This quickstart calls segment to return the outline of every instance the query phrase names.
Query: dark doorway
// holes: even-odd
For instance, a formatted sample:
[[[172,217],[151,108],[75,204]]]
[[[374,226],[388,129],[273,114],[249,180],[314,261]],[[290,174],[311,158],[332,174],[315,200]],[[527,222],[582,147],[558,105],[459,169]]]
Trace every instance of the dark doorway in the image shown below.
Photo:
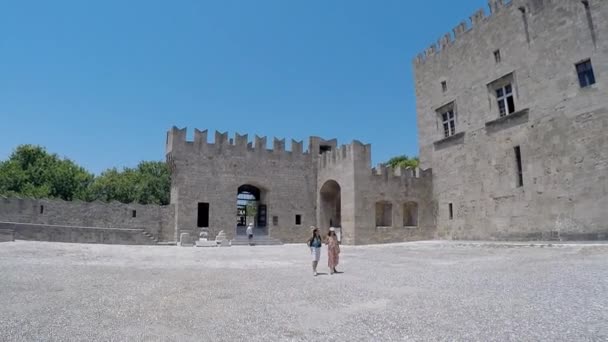
[[[208,228],[209,226],[209,203],[201,202],[203,203],[198,203],[197,227],[201,227]]]
[[[341,227],[341,187],[335,180],[329,180],[324,183],[320,190],[320,222],[319,222],[321,230],[327,230],[330,226],[337,227]]]

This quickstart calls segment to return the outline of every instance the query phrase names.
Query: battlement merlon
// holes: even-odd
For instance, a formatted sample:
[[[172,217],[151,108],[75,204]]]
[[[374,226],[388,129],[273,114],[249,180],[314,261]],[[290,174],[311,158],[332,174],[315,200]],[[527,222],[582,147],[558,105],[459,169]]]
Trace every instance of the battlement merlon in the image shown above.
[[[432,176],[432,170],[428,169],[424,170],[419,168],[408,168],[400,166],[394,168],[385,164],[378,164],[375,168],[371,169],[371,175],[375,177],[384,178],[385,180],[389,180],[392,178],[400,178],[404,179],[411,178],[427,178]]]
[[[236,132],[234,137],[230,138],[228,132],[221,132],[215,131],[213,144],[208,142],[208,130],[194,129],[194,141],[187,141],[187,128],[179,128],[174,126],[167,132],[166,149],[166,154],[187,154],[192,153],[219,154],[226,150],[229,150],[237,154],[253,153],[270,154],[278,158],[287,157],[295,157],[309,155],[308,151],[303,151],[303,141],[291,140],[291,150],[287,150],[285,144],[285,139],[273,138],[273,148],[268,150],[267,145],[268,137],[255,135],[253,142],[249,142],[247,134],[242,135]]]
[[[324,152],[320,155],[319,162],[319,168],[327,168],[339,164],[347,163],[353,167],[371,169],[371,144],[364,144],[356,140],[352,140],[354,141],[350,144],[341,145],[340,147],[331,149]]]
[[[415,57],[413,61],[413,65],[422,65],[428,60],[439,54],[443,51],[449,49],[449,47],[461,37],[469,32],[469,31],[477,29],[480,25],[486,21],[491,20],[494,15],[502,11],[506,7],[512,7],[515,2],[525,3],[531,0],[488,0],[489,16],[486,16],[486,11],[482,8],[477,10],[469,17],[469,21],[463,21],[455,27],[452,31],[445,34],[435,43],[433,43],[426,49]]]
[[[399,167],[393,168],[383,164],[380,164],[369,173],[369,180],[373,187],[391,189],[408,189],[413,186],[421,187],[428,190],[432,183],[432,169],[423,170],[418,168],[407,168]]]

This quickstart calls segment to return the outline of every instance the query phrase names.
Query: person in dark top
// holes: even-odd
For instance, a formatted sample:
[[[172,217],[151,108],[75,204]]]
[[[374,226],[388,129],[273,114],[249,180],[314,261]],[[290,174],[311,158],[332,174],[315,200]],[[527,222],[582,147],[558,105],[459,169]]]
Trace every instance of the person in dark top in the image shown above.
[[[311,251],[312,261],[313,275],[317,277],[317,268],[320,257],[321,252],[322,240],[321,236],[317,227],[311,225],[312,236],[308,239],[307,244]]]

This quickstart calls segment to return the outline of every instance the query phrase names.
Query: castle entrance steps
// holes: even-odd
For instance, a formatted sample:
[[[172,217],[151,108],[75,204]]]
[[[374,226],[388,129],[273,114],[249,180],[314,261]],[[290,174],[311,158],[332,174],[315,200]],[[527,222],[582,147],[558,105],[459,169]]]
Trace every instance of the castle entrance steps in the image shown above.
[[[251,242],[255,245],[282,245],[283,243],[279,240],[271,237],[267,235],[255,235]],[[232,241],[232,246],[244,246],[249,245],[250,241],[246,235],[237,235]]]
[[[254,236],[267,236],[269,235],[268,228],[269,227],[254,227],[253,232]],[[247,227],[245,226],[237,226],[235,236],[247,236],[246,231]]]

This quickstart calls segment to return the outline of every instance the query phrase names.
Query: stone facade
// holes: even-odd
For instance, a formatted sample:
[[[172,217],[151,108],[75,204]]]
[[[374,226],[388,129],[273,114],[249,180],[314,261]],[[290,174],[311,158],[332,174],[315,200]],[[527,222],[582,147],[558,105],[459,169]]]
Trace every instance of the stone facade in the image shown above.
[[[352,143],[322,154],[318,165],[317,190],[317,223],[322,230],[328,230],[331,220],[338,221],[342,229],[342,241],[348,244],[362,244],[406,241],[410,240],[431,239],[434,235],[434,206],[431,199],[432,177],[431,170],[392,169],[383,165],[371,169],[371,146],[356,141]]]
[[[608,98],[608,1],[514,0],[507,2],[491,0],[491,15],[486,17],[482,9],[471,16],[472,28],[463,23],[414,60],[421,167],[433,169],[433,198],[437,204],[437,228],[439,238],[466,239],[602,239],[608,237]],[[585,87],[580,85],[575,64],[591,60],[596,83]],[[514,102],[504,102],[508,116],[500,117],[499,90],[510,84]],[[449,137],[445,138],[443,114],[452,111],[455,115],[455,132],[447,128]]]
[[[172,224],[174,215],[173,205],[166,206],[133,204],[93,202],[67,201],[57,200],[21,198],[0,198],[0,222],[37,224],[38,228],[48,226],[55,226],[54,230],[63,227],[95,228],[122,229],[131,229],[144,230],[150,235],[162,241],[173,240],[174,229]]]
[[[213,144],[207,141],[207,131],[195,130],[194,141],[186,141],[186,129],[173,128],[167,133],[167,159],[172,171],[171,203],[175,206],[175,237],[186,231],[195,237],[200,229],[206,229],[213,237],[222,229],[230,240],[245,232],[237,227],[237,196],[240,188],[255,189],[260,192],[256,199],[265,209],[265,218],[256,220],[259,224],[254,234],[267,235],[285,242],[304,242],[310,233],[309,225],[318,225],[325,232],[330,226],[341,227],[343,243],[352,244],[412,240],[433,237],[434,227],[431,194],[431,172],[416,170],[393,170],[382,167],[371,169],[371,146],[356,142],[338,147],[337,141],[310,137],[307,151],[303,149],[303,142],[292,141],[291,151],[286,151],[284,140],[273,139],[273,149],[267,149],[267,138],[256,136],[253,142],[249,142],[247,135],[237,135],[229,140],[227,133],[216,132]],[[384,220],[374,220],[377,202],[390,207],[382,212],[387,216]]]

